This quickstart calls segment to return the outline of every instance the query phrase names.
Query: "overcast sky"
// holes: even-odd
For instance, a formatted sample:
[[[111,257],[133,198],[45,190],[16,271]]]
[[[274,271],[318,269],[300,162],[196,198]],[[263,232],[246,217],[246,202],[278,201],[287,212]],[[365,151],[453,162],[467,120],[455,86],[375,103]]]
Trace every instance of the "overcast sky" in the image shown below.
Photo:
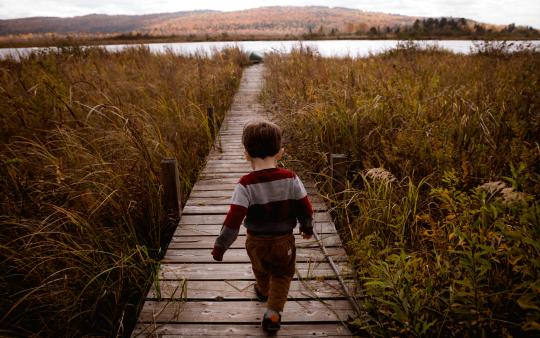
[[[418,16],[438,17],[443,16],[464,17],[488,23],[504,24],[515,23],[519,25],[529,25],[540,29],[540,0],[393,0],[344,0],[328,1],[306,0],[272,0],[268,1],[256,0],[199,0],[195,1],[169,0],[53,0],[0,0],[0,19],[39,16],[76,16],[94,13],[115,14],[143,14],[202,9],[212,9],[226,11],[238,10],[266,6],[283,6],[287,5],[300,6],[313,5],[354,8],[369,11]]]

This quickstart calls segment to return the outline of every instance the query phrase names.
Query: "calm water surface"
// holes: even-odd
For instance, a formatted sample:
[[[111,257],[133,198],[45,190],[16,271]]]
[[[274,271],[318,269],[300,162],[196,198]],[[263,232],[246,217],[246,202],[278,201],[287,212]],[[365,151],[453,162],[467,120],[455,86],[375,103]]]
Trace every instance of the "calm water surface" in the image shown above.
[[[152,52],[160,53],[171,49],[174,53],[185,54],[202,53],[211,54],[216,51],[228,47],[237,46],[248,52],[255,52],[261,54],[273,51],[283,52],[285,53],[289,51],[293,48],[301,45],[315,48],[323,56],[341,56],[363,57],[379,53],[397,46],[400,40],[316,40],[314,41],[251,41],[229,42],[196,42],[174,43],[158,43],[146,44]],[[456,53],[470,53],[475,47],[475,42],[468,40],[427,40],[415,42],[421,46],[438,46]],[[48,48],[34,48],[4,48],[0,49],[0,57],[4,57],[10,55],[16,58],[26,55],[31,51],[40,50],[45,50]],[[135,45],[105,45],[104,48],[113,51],[117,51]],[[518,45],[531,44],[537,48],[540,48],[540,41],[508,41]]]

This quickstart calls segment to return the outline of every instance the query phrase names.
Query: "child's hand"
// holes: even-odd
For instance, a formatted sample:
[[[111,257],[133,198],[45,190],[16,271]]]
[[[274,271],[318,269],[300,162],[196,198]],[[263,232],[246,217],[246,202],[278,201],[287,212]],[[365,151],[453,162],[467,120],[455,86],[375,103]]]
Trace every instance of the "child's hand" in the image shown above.
[[[301,234],[302,238],[308,240],[306,239],[311,239],[312,235],[313,234],[307,234],[303,232],[299,233]]]
[[[313,234],[313,228],[311,227],[300,226],[299,230],[301,235],[303,239],[311,239],[311,238]]]
[[[211,253],[213,257],[214,260],[218,261],[222,261],[225,250],[222,249],[216,246],[215,245]]]

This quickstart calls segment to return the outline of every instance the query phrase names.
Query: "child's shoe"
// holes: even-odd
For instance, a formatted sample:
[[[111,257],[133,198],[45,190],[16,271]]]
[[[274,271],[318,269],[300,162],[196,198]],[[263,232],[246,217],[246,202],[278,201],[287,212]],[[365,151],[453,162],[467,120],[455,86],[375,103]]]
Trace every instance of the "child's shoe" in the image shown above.
[[[278,331],[280,328],[281,315],[277,312],[273,310],[269,309],[264,313],[263,319],[261,324],[263,329],[264,330],[270,333],[274,333]]]
[[[257,299],[262,302],[266,302],[268,300],[268,296],[263,295],[259,289],[256,283],[254,284],[254,288],[256,295]]]

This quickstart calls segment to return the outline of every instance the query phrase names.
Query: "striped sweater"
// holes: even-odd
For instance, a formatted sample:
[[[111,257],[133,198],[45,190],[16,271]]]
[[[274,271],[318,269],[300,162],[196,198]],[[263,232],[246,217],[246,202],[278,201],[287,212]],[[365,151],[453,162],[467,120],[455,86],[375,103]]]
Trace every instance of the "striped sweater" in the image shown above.
[[[238,236],[240,226],[245,217],[244,225],[249,233],[255,235],[266,235],[290,233],[299,221],[300,225],[300,231],[309,235],[313,234],[312,219],[313,210],[305,189],[301,181],[295,173],[289,170],[278,168],[270,168],[252,172],[240,178],[233,194],[231,204],[219,236],[215,241],[214,250],[222,252],[228,249]]]

